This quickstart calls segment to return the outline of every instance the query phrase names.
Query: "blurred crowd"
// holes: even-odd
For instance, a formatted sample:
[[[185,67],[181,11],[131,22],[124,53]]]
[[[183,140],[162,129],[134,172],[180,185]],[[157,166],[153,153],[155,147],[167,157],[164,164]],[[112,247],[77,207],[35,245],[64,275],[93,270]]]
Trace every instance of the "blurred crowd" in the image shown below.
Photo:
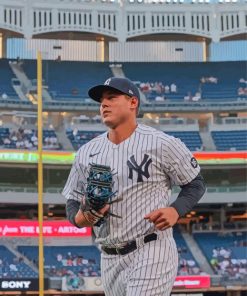
[[[244,279],[247,275],[247,259],[243,258],[243,259],[235,259],[231,248],[226,248],[222,246],[223,247],[215,247],[212,251],[212,257],[210,261],[210,263],[213,269],[216,273],[220,275],[225,276],[231,279]],[[238,241],[234,243],[238,245]]]
[[[69,275],[79,274],[84,277],[87,277],[100,276],[100,268],[99,264],[96,263],[96,260],[91,258],[87,259],[85,258],[81,255],[76,254],[72,255],[72,253],[68,252],[66,256],[63,255],[59,253],[56,256],[57,265],[51,266],[47,265],[45,266],[46,272],[50,276],[60,276],[58,277]]]
[[[191,258],[187,259],[185,258],[188,257],[188,251],[187,247],[178,247],[179,261],[178,275],[180,276],[193,275],[205,275],[205,271],[204,273],[199,267],[195,260]]]
[[[4,135],[0,140],[0,145],[2,145],[4,149],[5,148],[22,149],[33,150],[37,150],[38,144],[38,140],[37,131],[30,129],[25,128],[25,129],[21,128],[21,126],[18,130],[14,130],[9,133]],[[54,131],[49,131],[47,132],[43,131],[43,149],[50,150],[57,150],[61,148],[56,135]]]

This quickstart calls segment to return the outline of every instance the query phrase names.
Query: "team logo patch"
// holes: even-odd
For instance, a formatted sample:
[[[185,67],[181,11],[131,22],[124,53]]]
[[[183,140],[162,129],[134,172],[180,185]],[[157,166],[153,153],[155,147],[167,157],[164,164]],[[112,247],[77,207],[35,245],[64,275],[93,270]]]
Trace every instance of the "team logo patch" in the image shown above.
[[[191,164],[193,168],[197,168],[198,167],[198,163],[196,159],[193,157],[192,157],[190,161]]]
[[[149,169],[149,165],[152,163],[152,159],[148,156],[150,155],[145,154],[143,160],[142,160],[140,165],[138,165],[133,155],[129,158],[131,159],[127,161],[127,164],[129,168],[129,174],[128,178],[133,180],[133,172],[134,170],[137,174],[137,182],[143,182],[143,176],[147,178],[147,180],[150,176],[148,169]]]

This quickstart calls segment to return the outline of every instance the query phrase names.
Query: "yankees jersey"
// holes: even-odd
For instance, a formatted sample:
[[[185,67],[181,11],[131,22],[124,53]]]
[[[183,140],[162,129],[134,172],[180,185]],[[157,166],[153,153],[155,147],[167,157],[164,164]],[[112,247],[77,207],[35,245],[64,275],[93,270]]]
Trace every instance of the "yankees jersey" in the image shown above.
[[[192,154],[181,140],[168,135],[151,127],[139,123],[137,127],[130,137],[118,144],[114,144],[108,139],[107,132],[95,138],[81,147],[78,151],[66,184],[62,193],[67,199],[73,199],[80,201],[82,196],[74,191],[83,191],[86,185],[89,169],[89,165],[92,163],[109,166],[111,167],[113,176],[113,192],[117,191],[116,197],[123,200],[110,205],[110,211],[115,214],[121,216],[121,218],[109,216],[103,224],[99,227],[94,227],[94,231],[96,236],[96,242],[106,244],[112,245],[132,240],[142,235],[150,233],[155,231],[154,224],[144,219],[145,215],[157,209],[169,206],[172,185],[184,185],[190,182],[198,175],[200,168]],[[170,236],[172,230],[170,228],[164,231]]]

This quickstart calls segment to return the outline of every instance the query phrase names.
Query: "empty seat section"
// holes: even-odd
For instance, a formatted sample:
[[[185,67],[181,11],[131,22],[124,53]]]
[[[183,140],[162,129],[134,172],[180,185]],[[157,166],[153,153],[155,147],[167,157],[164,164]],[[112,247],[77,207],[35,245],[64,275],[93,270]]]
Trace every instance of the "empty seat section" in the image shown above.
[[[217,150],[222,151],[236,150],[238,151],[243,150],[247,150],[247,130],[239,130],[233,131],[235,130],[231,131],[212,131],[211,134],[217,148]]]
[[[48,86],[48,90],[52,96],[56,100],[79,100],[83,99],[88,98],[88,89],[94,85],[98,84],[102,84],[106,79],[112,76],[112,73],[109,67],[109,63],[95,62],[85,62],[63,61],[43,61],[43,73],[44,83]],[[36,61],[30,60],[25,60],[23,64],[23,68],[29,79],[36,79]]]
[[[69,129],[69,130],[66,131],[67,136],[69,139],[75,150],[77,150],[83,145],[90,141],[92,139],[103,133],[105,131],[91,131],[75,130],[73,131]]]
[[[10,251],[4,246],[0,246],[0,258],[1,262],[0,267],[0,277],[7,278],[34,278],[38,276],[38,274],[30,267],[26,264],[24,262],[23,257],[18,258]]]
[[[7,95],[6,99],[18,99],[19,101],[19,98],[11,84],[12,78],[16,78],[10,67],[9,62],[9,60],[5,59],[0,59],[0,99],[4,98],[4,96],[2,97],[3,94]]]
[[[169,132],[165,132],[165,133],[175,137],[181,139],[191,151],[194,151],[201,150],[202,146],[202,141],[200,135],[198,131],[167,131]]]

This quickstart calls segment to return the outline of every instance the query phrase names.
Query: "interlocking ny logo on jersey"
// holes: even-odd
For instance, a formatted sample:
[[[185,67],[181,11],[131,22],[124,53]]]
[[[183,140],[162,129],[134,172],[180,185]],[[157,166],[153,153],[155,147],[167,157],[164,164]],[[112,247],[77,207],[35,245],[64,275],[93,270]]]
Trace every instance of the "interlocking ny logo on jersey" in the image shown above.
[[[143,159],[140,165],[138,165],[133,155],[129,158],[131,159],[127,161],[127,164],[129,168],[129,174],[128,178],[131,179],[133,179],[133,172],[134,170],[137,174],[137,182],[143,182],[143,176],[147,178],[147,180],[150,176],[148,169],[150,164],[151,164],[152,160],[153,159],[149,158],[149,155],[145,154]],[[144,169],[143,171],[143,167],[144,165]]]

